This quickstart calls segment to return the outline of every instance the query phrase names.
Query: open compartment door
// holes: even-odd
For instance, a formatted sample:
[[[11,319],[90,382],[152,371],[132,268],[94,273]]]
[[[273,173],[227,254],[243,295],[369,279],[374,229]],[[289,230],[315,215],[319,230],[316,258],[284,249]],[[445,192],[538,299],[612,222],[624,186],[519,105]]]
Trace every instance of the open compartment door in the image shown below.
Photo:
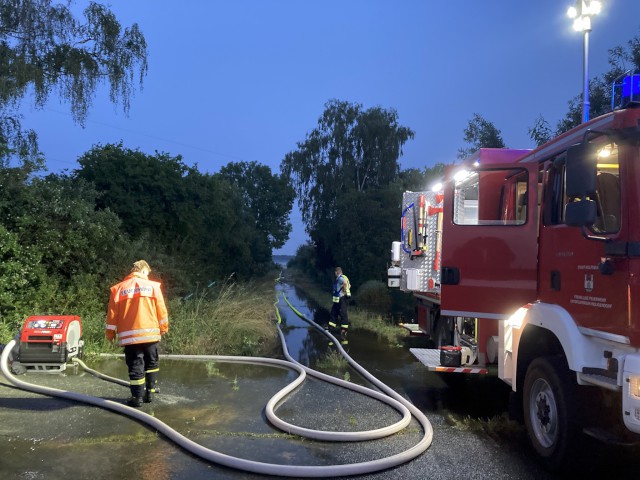
[[[442,290],[441,307],[443,315],[501,319],[506,318],[522,305],[535,300],[537,295],[538,228],[539,222],[538,193],[538,164],[488,164],[476,169],[461,171],[461,167],[449,167],[446,173],[447,177],[443,215],[443,232],[441,286]]]

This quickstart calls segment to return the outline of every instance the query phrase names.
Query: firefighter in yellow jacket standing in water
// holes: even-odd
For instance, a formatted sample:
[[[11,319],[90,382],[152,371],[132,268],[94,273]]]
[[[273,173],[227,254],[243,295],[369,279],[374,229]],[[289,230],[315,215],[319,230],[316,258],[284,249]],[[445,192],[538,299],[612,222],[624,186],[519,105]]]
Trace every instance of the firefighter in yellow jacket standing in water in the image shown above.
[[[336,279],[333,285],[331,317],[329,324],[330,328],[333,330],[339,331],[341,335],[346,335],[349,328],[350,323],[348,319],[348,303],[351,296],[349,279],[342,272],[341,267],[336,267],[334,272]]]
[[[161,289],[161,284],[147,279],[151,269],[145,260],[135,262],[130,274],[121,282],[111,287],[111,293],[107,315],[106,338],[111,341],[117,339],[119,345],[124,347],[125,360],[128,367],[131,396],[127,401],[127,405],[138,408],[144,402],[148,403],[152,401],[152,394],[158,392],[157,383],[159,368],[159,360],[157,346],[162,336],[168,332],[168,315]]]

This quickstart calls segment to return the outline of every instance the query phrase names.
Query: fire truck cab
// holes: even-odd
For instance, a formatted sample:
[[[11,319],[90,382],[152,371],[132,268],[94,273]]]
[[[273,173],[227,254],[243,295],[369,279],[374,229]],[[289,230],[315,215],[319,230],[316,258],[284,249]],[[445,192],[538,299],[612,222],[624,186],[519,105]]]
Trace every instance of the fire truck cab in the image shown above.
[[[461,349],[460,365],[437,365],[427,349],[412,349],[414,355],[433,370],[486,373],[488,364],[496,364],[498,377],[510,385],[534,448],[551,468],[562,465],[577,433],[583,432],[599,438],[640,439],[640,235],[640,125],[640,75],[619,83],[624,106],[582,125],[531,151],[484,148],[460,164],[447,167],[442,187],[433,192],[408,192],[404,193],[400,242],[393,242],[389,286],[412,292],[417,298],[417,323],[408,327],[415,333],[430,335],[437,347],[452,345]]]

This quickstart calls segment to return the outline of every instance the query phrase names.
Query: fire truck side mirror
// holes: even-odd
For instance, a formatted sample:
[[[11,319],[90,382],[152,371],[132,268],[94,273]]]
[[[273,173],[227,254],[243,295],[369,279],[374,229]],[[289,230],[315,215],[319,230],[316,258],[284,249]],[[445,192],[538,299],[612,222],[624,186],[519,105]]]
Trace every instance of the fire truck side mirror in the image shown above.
[[[569,226],[590,226],[595,222],[597,213],[596,204],[593,200],[585,199],[567,203],[565,207],[565,224]]]
[[[568,202],[565,206],[565,224],[572,226],[590,226],[595,222],[597,213],[596,203],[592,200],[595,199],[597,167],[596,163],[597,157],[595,145],[584,142],[569,147],[566,154],[565,173],[565,193],[568,198]]]
[[[585,142],[570,147],[567,151],[566,160],[566,178],[565,180],[566,194],[571,200],[576,198],[583,199],[589,197],[593,198],[596,192],[597,158],[596,148],[594,144]]]

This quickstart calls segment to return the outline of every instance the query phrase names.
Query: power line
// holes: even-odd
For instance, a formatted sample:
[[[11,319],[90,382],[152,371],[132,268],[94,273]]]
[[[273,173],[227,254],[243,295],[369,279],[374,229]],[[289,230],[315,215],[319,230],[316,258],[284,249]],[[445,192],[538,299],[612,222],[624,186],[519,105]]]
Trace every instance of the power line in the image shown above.
[[[219,152],[202,147],[193,145],[144,132],[133,130],[102,122],[94,120],[86,120],[86,122],[105,127],[130,133],[165,142],[200,151],[221,157],[227,158],[242,162],[248,161],[245,159],[237,156]],[[67,116],[71,116],[69,113],[57,110],[48,107],[44,110],[49,112]]]

